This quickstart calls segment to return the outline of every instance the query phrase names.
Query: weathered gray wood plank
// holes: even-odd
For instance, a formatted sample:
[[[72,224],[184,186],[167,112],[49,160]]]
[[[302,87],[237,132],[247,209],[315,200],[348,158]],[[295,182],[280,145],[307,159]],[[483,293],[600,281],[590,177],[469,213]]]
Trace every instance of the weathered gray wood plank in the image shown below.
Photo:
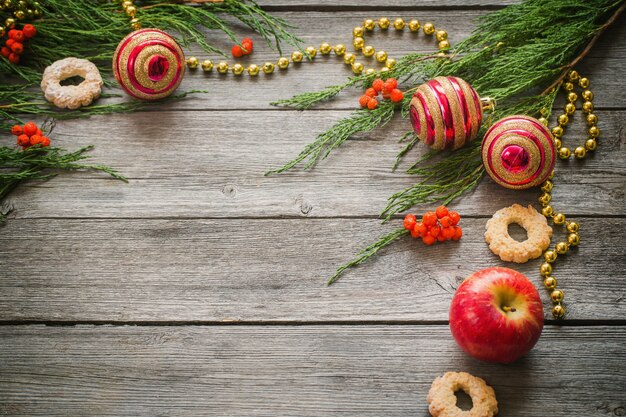
[[[408,2],[405,0],[394,0],[386,1],[381,5],[380,0],[359,0],[343,1],[339,2],[331,0],[263,0],[258,2],[262,7],[270,9],[275,8],[299,10],[318,9],[331,11],[335,9],[348,8],[357,8],[362,10],[369,8],[377,9],[390,8],[397,8],[403,10],[411,9],[412,10],[431,9],[454,8],[476,9],[484,7],[493,8],[500,8],[510,4],[515,4],[521,2],[518,0],[474,0],[469,1],[451,0],[421,0],[418,2]]]
[[[623,363],[626,358],[626,332],[624,327],[604,327],[546,328],[535,349],[521,362],[509,365],[479,363],[469,358],[455,345],[446,326],[292,326],[163,327],[79,327],[0,326],[0,414],[15,416],[154,415],[165,416],[372,416],[428,416],[426,397],[433,379],[447,371],[466,371],[483,378],[495,388],[501,415],[509,417],[535,416],[620,416],[625,408]]]
[[[490,266],[507,266],[523,272],[539,287],[549,319],[551,304],[538,276],[539,260],[520,265],[502,262],[490,252],[483,238],[486,219],[462,219],[465,235],[461,241],[427,247],[408,237],[394,244],[365,265],[351,270],[335,286],[325,287],[324,282],[340,264],[352,258],[356,251],[388,231],[374,220],[351,219],[213,220],[65,220],[11,220],[0,234],[0,320],[145,322],[195,321],[218,322],[225,321],[282,322],[447,320],[449,305],[457,284],[473,272]],[[554,273],[565,293],[569,319],[623,320],[626,316],[626,277],[624,263],[626,252],[623,243],[624,219],[581,218],[581,246],[556,264]],[[563,232],[556,230],[555,237],[562,240]]]
[[[410,127],[408,121],[399,118],[384,129],[372,133],[365,140],[349,141],[309,173],[299,171],[268,177],[262,176],[265,171],[279,166],[292,158],[321,131],[329,127],[348,112],[324,112],[225,111],[187,113],[175,112],[143,113],[95,118],[88,122],[77,120],[60,122],[52,138],[61,146],[71,149],[95,143],[94,161],[113,166],[132,179],[128,185],[94,173],[65,174],[46,183],[33,183],[21,187],[10,196],[17,218],[62,217],[251,217],[301,216],[318,217],[347,216],[377,216],[384,207],[388,196],[415,183],[417,178],[391,170],[397,152],[404,146],[396,141]],[[599,115],[602,134],[597,154],[582,161],[557,162],[556,186],[553,194],[555,207],[573,215],[622,215],[626,213],[625,149],[624,111],[600,111]],[[490,215],[498,209],[516,202],[527,204],[536,202],[537,189],[523,192],[506,190],[486,178],[474,192],[461,198],[455,205],[464,215]],[[585,141],[582,128],[577,124],[569,127],[565,142],[572,146]],[[413,161],[427,149],[421,145],[406,158]]]

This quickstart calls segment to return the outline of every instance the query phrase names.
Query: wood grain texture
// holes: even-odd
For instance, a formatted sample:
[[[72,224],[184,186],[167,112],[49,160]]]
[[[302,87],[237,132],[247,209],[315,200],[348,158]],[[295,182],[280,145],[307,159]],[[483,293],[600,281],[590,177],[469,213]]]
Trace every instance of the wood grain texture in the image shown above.
[[[138,322],[155,321],[249,322],[396,321],[446,321],[451,299],[458,284],[473,272],[491,266],[508,266],[525,274],[539,287],[549,319],[551,304],[538,273],[540,259],[521,265],[502,262],[490,252],[483,238],[486,219],[463,219],[464,235],[463,240],[429,247],[408,237],[401,239],[365,265],[348,271],[342,280],[329,288],[323,285],[338,265],[351,259],[357,251],[391,228],[379,226],[378,221],[361,219],[99,220],[76,220],[11,220],[0,235],[0,269],[3,273],[0,289],[0,311],[2,320]],[[599,219],[581,218],[582,244],[557,262],[554,273],[566,295],[569,320],[623,320],[626,316],[626,276],[624,272],[623,219]],[[557,230],[554,238],[562,240],[564,232]]]
[[[15,416],[121,416],[125,415],[302,417],[329,416],[428,416],[426,397],[432,381],[446,371],[466,371],[483,378],[495,388],[501,416],[515,417],[622,416],[626,406],[623,388],[626,384],[623,366],[626,355],[626,329],[622,327],[547,327],[534,350],[518,363],[507,365],[480,363],[469,358],[455,345],[446,326],[292,326],[164,327],[71,327],[10,326],[0,328],[0,414]]]

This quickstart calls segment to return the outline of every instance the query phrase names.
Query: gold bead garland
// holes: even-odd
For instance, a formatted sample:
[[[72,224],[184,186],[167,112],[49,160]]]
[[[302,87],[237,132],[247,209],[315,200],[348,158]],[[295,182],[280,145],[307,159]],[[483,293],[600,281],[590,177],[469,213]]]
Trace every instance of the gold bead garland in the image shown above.
[[[31,20],[42,16],[41,6],[38,1],[19,0],[0,0],[0,11],[8,13],[2,18],[5,20],[0,20],[0,37],[4,36],[8,30],[12,29],[18,21],[27,20]]]
[[[566,98],[568,102],[564,107],[564,113],[557,118],[557,126],[551,129],[560,159],[569,159],[572,153],[568,147],[563,146],[562,139],[564,131],[576,109],[576,101],[580,98],[583,102],[581,107],[585,117],[589,136],[584,145],[575,148],[574,154],[577,159],[584,159],[588,153],[595,150],[597,146],[597,141],[600,131],[597,126],[598,118],[593,112],[593,94],[589,89],[590,83],[588,78],[581,77],[576,70],[570,71],[561,87],[567,94]],[[556,243],[553,249],[548,249],[543,253],[545,262],[540,266],[540,274],[544,280],[544,285],[549,292],[554,305],[552,311],[553,316],[558,319],[565,315],[565,309],[563,305],[564,292],[557,288],[558,282],[552,275],[554,264],[559,257],[568,253],[571,248],[579,245],[580,241],[579,231],[580,225],[575,222],[567,221],[564,213],[556,212],[550,204],[554,172],[542,185],[539,201],[542,206],[542,214],[553,221],[554,225],[565,225],[566,233],[566,240]],[[583,90],[580,96],[574,92],[576,84]],[[541,122],[547,125],[547,120],[542,117]]]

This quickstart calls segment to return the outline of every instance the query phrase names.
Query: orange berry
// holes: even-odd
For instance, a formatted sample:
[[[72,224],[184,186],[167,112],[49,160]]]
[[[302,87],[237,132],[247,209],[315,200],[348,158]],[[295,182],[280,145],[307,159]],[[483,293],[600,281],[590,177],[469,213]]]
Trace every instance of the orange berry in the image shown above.
[[[373,98],[374,96],[375,98],[378,94],[378,92],[373,88],[369,88],[365,91],[365,95],[366,95]]]
[[[386,90],[385,90],[383,90],[382,95],[383,99],[390,99],[391,96],[389,91],[388,93]]]
[[[452,221],[449,216],[445,216],[440,219],[440,223],[442,227],[447,227],[452,226]]]
[[[421,235],[417,229],[412,229],[411,228],[410,233],[413,238],[417,238],[421,236]]]
[[[367,105],[368,109],[373,110],[378,107],[378,100],[375,98],[370,98],[370,99]]]
[[[453,211],[449,211],[448,216],[450,217],[451,221],[451,225],[456,225],[458,224],[460,220],[460,216],[458,212]]]
[[[372,88],[373,88],[378,92],[382,91],[384,83],[385,82],[381,79],[379,78],[375,80],[374,80],[372,84]]]
[[[415,224],[414,229],[418,232],[420,236],[423,236],[427,234],[428,232],[428,227],[421,222],[419,222]]]
[[[440,242],[442,242],[446,241],[446,238],[442,235],[444,234],[440,234],[437,236],[437,240]]]
[[[437,225],[436,225],[429,228],[428,233],[429,234],[434,237],[438,237],[441,233],[441,227]]]
[[[20,58],[19,54],[14,53],[10,53],[8,57],[9,62],[10,62],[15,65],[17,65],[19,62]]]
[[[369,101],[372,98],[366,95],[362,95],[359,100],[359,102],[360,106],[364,108],[368,106]]]
[[[38,129],[35,123],[33,122],[27,122],[24,126],[24,133],[30,137],[36,134]]]
[[[398,87],[398,82],[396,78],[389,78],[384,83],[387,88],[390,91]]]
[[[41,143],[43,147],[48,147],[50,144],[50,140],[49,138],[45,136],[40,136],[42,137],[42,141]]]
[[[30,145],[33,146],[42,143],[43,139],[43,137],[38,135],[32,135],[30,138]]]
[[[5,44],[9,49],[16,41],[14,39],[9,38],[9,39],[6,40]]]
[[[424,244],[429,245],[429,246],[434,244],[436,240],[433,236],[429,235],[425,235],[421,237]]]
[[[43,134],[41,130],[41,129],[38,128],[36,134],[42,136],[43,136]]]
[[[234,58],[239,58],[243,56],[244,54],[243,50],[242,50],[241,46],[237,45],[234,45],[231,50],[231,53]]]
[[[442,230],[442,236],[447,240],[449,240],[453,238],[455,234],[455,232],[454,227],[450,226],[446,227],[443,227]]]
[[[427,226],[435,226],[437,222],[437,216],[435,212],[428,212],[423,215],[422,220],[423,224]]]
[[[390,94],[391,101],[396,103],[401,101],[404,99],[404,95],[403,92],[398,89],[393,89]]]
[[[406,230],[412,230],[416,224],[416,216],[413,214],[407,214],[404,219],[403,225]]]
[[[24,133],[23,131],[23,127],[19,125],[13,125],[11,129],[11,133],[16,136],[22,135]]]
[[[453,237],[453,240],[457,241],[462,237],[463,233],[461,227],[455,226],[454,225],[454,229],[455,233]]]
[[[30,138],[26,135],[24,134],[17,136],[17,144],[20,146],[29,146],[30,142]]]
[[[33,37],[36,35],[37,31],[33,24],[26,24],[22,29],[22,30],[24,37],[28,39]]]
[[[14,53],[19,55],[23,53],[23,44],[17,41],[13,43],[10,48]]]
[[[7,47],[5,46],[0,49],[0,53],[3,57],[8,58],[10,56],[11,52],[11,50]]]
[[[448,215],[449,213],[447,208],[443,205],[442,205],[438,207],[437,206],[436,213],[438,218],[440,219]]]
[[[24,33],[20,30],[16,30],[12,29],[14,30],[10,30],[8,35],[10,39],[20,42],[22,42],[24,39]]]

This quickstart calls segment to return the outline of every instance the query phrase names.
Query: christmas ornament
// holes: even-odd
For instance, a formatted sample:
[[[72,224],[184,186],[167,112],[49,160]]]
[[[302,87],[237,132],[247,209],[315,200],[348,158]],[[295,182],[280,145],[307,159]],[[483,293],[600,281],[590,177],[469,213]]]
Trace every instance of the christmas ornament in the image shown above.
[[[97,67],[93,63],[88,60],[70,57],[55,62],[46,68],[43,74],[41,85],[45,98],[59,108],[76,109],[80,107],[89,105],[92,101],[100,96],[103,81]],[[84,79],[79,85],[61,85],[62,81],[74,76],[79,76]]]
[[[456,77],[437,77],[418,87],[410,103],[410,118],[414,131],[420,140],[436,150],[449,149],[458,149],[471,141],[476,137],[483,118],[483,103],[474,89],[465,81]],[[493,102],[488,99],[484,99],[485,106]]]
[[[483,164],[488,175],[497,183],[507,188],[514,189],[524,189],[536,186],[545,181],[552,172],[555,162],[555,149],[552,137],[547,128],[536,119],[526,116],[516,115],[501,119],[490,128],[485,135],[482,145],[482,154]]]
[[[145,100],[157,100],[169,96],[179,85],[182,80],[185,70],[185,62],[184,55],[180,47],[172,37],[166,33],[156,29],[143,29],[134,32],[125,37],[119,44],[113,56],[113,70],[116,78],[121,87],[134,97]]]

